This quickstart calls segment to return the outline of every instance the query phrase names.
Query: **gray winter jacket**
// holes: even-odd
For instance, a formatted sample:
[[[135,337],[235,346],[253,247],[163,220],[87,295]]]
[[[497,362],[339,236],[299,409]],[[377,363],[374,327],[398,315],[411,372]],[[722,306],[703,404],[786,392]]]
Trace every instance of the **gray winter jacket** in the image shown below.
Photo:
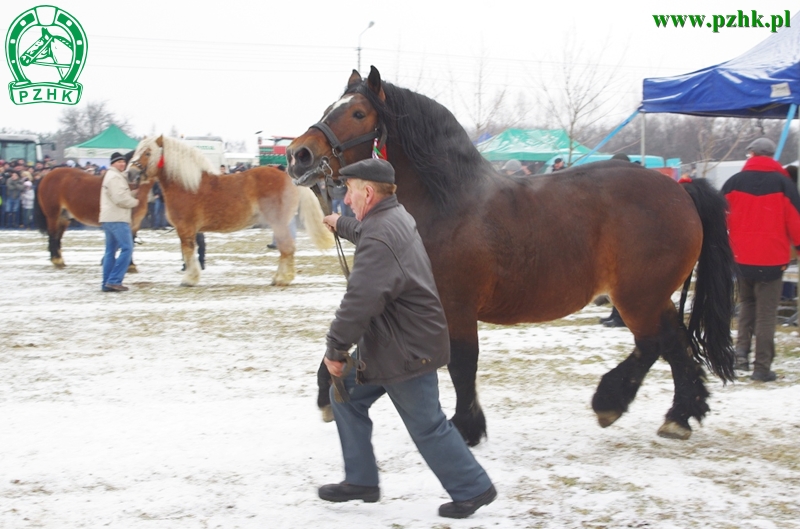
[[[351,217],[339,217],[336,227],[338,234],[356,245],[354,264],[343,299],[327,336],[327,357],[332,360],[343,360],[342,351],[348,351],[354,343],[358,344],[359,371],[358,382],[383,385],[400,382],[437,369],[449,362],[449,337],[446,319],[434,280],[429,260],[413,218],[397,200],[395,195],[382,200],[359,221]]]

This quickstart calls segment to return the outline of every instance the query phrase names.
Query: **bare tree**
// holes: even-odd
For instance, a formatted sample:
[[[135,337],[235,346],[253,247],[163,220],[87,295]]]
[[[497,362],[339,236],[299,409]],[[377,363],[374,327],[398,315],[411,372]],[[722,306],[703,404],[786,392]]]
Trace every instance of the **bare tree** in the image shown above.
[[[611,94],[615,94],[614,86],[619,65],[609,69],[602,66],[602,51],[596,54],[588,53],[574,40],[568,40],[563,50],[562,61],[550,76],[540,71],[537,82],[539,91],[543,94],[543,103],[548,119],[558,127],[566,131],[570,140],[567,164],[571,163],[576,144],[582,141],[587,141],[603,118],[602,110],[607,108]],[[605,49],[607,45],[597,46],[598,51]]]
[[[130,127],[127,120],[119,118],[107,108],[105,101],[90,102],[83,108],[71,107],[63,111],[59,121],[61,127],[58,133],[60,140],[64,142],[64,146],[70,146],[87,140],[95,136],[113,124],[128,134]]]

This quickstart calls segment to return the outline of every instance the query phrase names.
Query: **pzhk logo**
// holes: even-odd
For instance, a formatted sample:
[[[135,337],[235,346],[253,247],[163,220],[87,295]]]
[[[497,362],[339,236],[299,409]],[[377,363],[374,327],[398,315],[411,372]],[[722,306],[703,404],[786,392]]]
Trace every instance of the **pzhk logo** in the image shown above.
[[[76,82],[85,64],[87,52],[87,39],[84,30],[73,16],[57,7],[44,5],[32,8],[19,15],[10,26],[5,42],[6,60],[16,81],[9,83],[10,98],[15,104],[52,103],[73,105],[79,102],[83,86]]]

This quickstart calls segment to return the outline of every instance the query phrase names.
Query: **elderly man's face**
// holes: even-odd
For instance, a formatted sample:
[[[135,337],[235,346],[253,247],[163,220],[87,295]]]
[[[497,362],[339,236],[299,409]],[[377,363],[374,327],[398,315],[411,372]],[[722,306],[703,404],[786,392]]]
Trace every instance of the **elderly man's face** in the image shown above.
[[[346,180],[347,192],[344,199],[345,204],[350,206],[357,220],[361,221],[372,206],[376,195],[374,189],[369,183],[359,179],[351,178]]]

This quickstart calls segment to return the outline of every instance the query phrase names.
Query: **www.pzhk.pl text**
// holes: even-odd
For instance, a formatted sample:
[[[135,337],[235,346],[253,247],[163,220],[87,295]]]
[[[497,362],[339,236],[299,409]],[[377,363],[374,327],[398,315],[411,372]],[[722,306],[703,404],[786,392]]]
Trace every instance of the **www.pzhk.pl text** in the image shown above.
[[[786,9],[782,15],[766,15],[758,14],[756,9],[749,12],[738,10],[736,14],[718,15],[712,15],[708,17],[704,15],[652,15],[657,27],[673,27],[677,28],[690,27],[700,28],[705,27],[712,28],[713,32],[718,32],[722,28],[769,28],[774,34],[779,28],[790,28],[790,11]]]

